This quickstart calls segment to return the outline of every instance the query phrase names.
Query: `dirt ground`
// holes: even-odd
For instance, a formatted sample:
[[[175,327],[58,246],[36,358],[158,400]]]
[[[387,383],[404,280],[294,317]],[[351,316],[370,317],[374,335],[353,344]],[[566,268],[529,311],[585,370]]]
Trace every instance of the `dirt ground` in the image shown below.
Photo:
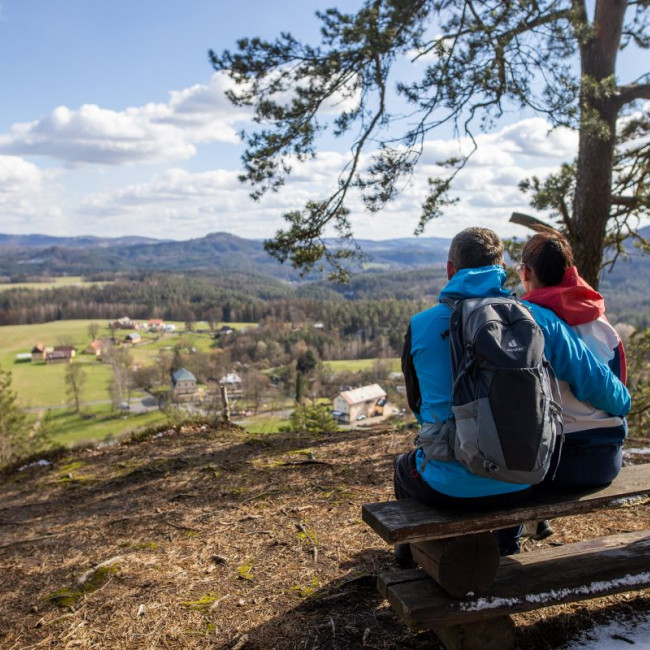
[[[409,448],[413,433],[398,433],[385,425],[381,428],[311,436],[292,434],[254,436],[236,428],[215,430],[206,426],[172,429],[112,447],[66,453],[50,465],[10,471],[0,477],[0,649],[52,648],[61,649],[219,648],[256,649],[433,649],[440,647],[433,633],[410,633],[375,590],[375,575],[395,568],[391,549],[361,521],[361,505],[391,498],[391,462],[395,455]],[[533,650],[558,648],[595,622],[650,610],[650,590],[516,615],[518,648]],[[547,543],[562,543],[606,534],[650,528],[650,511],[646,503],[553,522],[557,533]],[[629,447],[649,447],[648,440],[628,442]],[[642,455],[632,457],[632,462],[650,462]],[[525,551],[540,542],[527,541]]]

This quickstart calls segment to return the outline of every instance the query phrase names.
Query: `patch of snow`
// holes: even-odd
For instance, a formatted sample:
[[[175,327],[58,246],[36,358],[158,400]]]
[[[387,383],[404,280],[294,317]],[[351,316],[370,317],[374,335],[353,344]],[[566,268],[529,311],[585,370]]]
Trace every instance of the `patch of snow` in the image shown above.
[[[574,588],[568,588],[511,598],[480,598],[474,601],[459,604],[462,611],[474,611],[504,607],[515,606],[524,602],[535,603],[541,606],[547,602],[553,602],[564,599],[572,595],[598,595],[611,589],[615,589],[622,585],[632,587],[650,582],[650,571],[634,575],[627,574],[623,577],[609,581],[595,581],[589,584]]]
[[[620,507],[628,505],[635,505],[639,504],[647,499],[647,495],[636,495],[638,496],[627,497],[623,497],[610,502],[610,507]]]
[[[650,614],[644,618],[638,618],[625,621],[614,621],[608,624],[599,626],[586,632],[566,646],[566,650],[614,650],[634,646],[635,650],[650,650]]]
[[[26,465],[21,466],[18,470],[20,472],[33,467],[46,467],[51,465],[52,463],[51,462],[44,459],[39,460]]]
[[[160,438],[164,436],[164,433],[162,432],[160,432],[151,437],[153,438],[151,439],[156,439]]]
[[[631,455],[650,455],[650,447],[646,447],[644,448],[628,448],[623,450],[624,457]]]

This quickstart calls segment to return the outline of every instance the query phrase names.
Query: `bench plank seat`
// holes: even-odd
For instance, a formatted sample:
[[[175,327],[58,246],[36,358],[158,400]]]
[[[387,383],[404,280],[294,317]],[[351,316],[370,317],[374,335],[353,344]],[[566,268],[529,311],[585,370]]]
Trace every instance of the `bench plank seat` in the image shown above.
[[[423,570],[411,570],[382,574],[378,578],[378,588],[406,624],[413,630],[444,628],[484,620],[501,615],[527,611],[564,602],[573,602],[650,587],[650,530],[646,530],[590,540],[504,558],[494,583],[482,598],[452,599]]]
[[[409,542],[416,542],[493,530],[519,524],[523,521],[547,519],[556,517],[582,514],[621,505],[621,500],[650,496],[650,463],[624,467],[618,477],[608,487],[570,493],[540,490],[520,505],[506,508],[463,512],[437,509],[413,499],[367,504],[362,507],[362,518],[382,539],[391,544]]]

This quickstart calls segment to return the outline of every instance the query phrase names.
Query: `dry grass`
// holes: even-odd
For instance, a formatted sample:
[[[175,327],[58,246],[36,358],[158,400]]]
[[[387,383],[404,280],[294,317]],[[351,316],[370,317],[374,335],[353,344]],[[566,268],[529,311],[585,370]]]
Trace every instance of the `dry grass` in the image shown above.
[[[269,649],[438,648],[433,633],[411,634],[398,620],[375,590],[375,573],[394,568],[391,551],[360,519],[361,504],[391,498],[391,459],[409,446],[412,435],[383,430],[354,431],[316,436],[285,434],[254,437],[237,428],[220,430],[196,427],[110,448],[75,452],[48,467],[8,473],[0,480],[0,581],[2,601],[0,647],[4,649],[49,648],[53,649],[224,648]],[[573,634],[603,616],[623,616],[649,607],[650,593],[642,592],[542,610],[518,617],[518,647],[533,650],[558,647]],[[650,527],[648,506],[638,506],[556,521],[553,543]]]

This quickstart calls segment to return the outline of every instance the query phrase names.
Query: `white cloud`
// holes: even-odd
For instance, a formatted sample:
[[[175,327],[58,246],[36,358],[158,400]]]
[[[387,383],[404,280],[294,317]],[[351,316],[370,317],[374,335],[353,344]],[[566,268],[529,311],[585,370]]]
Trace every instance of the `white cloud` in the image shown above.
[[[14,125],[10,136],[0,138],[0,151],[24,155],[46,156],[71,163],[97,163],[113,165],[140,162],[153,162],[170,159],[187,158],[195,153],[195,149],[186,139],[182,131],[171,126],[155,124],[139,115],[129,111],[120,113],[93,105],[84,105],[75,112],[61,105],[49,115],[35,122]]]
[[[0,211],[2,215],[2,232],[24,232],[27,223],[29,231],[50,231],[53,223],[60,219],[63,213],[60,205],[61,197],[58,192],[59,188],[52,185],[50,181],[56,177],[56,172],[44,172],[34,165],[17,157],[0,155]]]
[[[234,107],[227,99],[225,93],[231,82],[223,75],[215,73],[207,85],[198,84],[182,90],[170,92],[170,101],[166,104],[150,104],[138,109],[130,109],[145,116],[155,124],[169,124],[183,131],[186,137],[195,143],[214,141],[233,143],[239,143],[239,138],[233,126],[236,121],[246,119],[250,113]]]
[[[37,189],[41,182],[42,176],[42,172],[34,165],[17,157],[0,155],[0,195],[5,195],[21,193],[31,190]]]
[[[169,102],[129,108],[121,112],[88,104],[74,110],[61,105],[48,115],[34,122],[13,124],[9,134],[0,136],[0,153],[43,156],[72,164],[88,163],[116,165],[182,160],[195,156],[196,150],[195,143],[213,141],[236,143],[238,138],[232,124],[244,117],[244,113],[232,109],[223,95],[227,83],[222,75],[214,74],[208,85],[198,85],[171,93]]]
[[[179,168],[173,168],[153,177],[147,182],[127,186],[113,192],[98,193],[88,197],[77,210],[78,216],[90,221],[110,219],[111,227],[120,232],[127,228],[133,233],[161,237],[187,238],[201,236],[211,231],[224,230],[246,237],[266,236],[270,233],[260,234],[260,207],[249,198],[247,188],[239,183],[236,171],[220,170],[198,173],[191,173]],[[280,210],[266,207],[264,211],[279,214]]]
[[[492,142],[507,152],[532,156],[541,156],[564,160],[569,160],[577,153],[578,133],[565,127],[560,127],[553,129],[542,117],[537,117],[519,121],[504,128],[495,134],[480,136],[480,139]]]
[[[324,197],[335,188],[346,154],[327,150],[312,160],[294,166],[295,173],[279,191],[265,195],[258,204],[249,198],[250,187],[239,182],[237,167],[207,171],[191,171],[175,166],[140,182],[123,182],[132,175],[119,170],[85,175],[86,184],[95,185],[92,192],[76,187],[77,198],[72,201],[51,189],[52,205],[59,209],[58,228],[48,228],[59,232],[65,227],[75,233],[105,231],[110,223],[110,234],[134,234],[185,239],[220,230],[251,238],[270,238],[283,223],[282,213],[302,209],[307,201]],[[460,203],[447,209],[444,218],[431,223],[425,234],[449,236],[466,225],[488,225],[504,236],[519,232],[507,221],[512,210],[528,211],[527,198],[516,189],[519,181],[530,175],[544,176],[555,168],[558,159],[547,156],[543,138],[550,137],[545,121],[526,121],[478,137],[479,150],[457,177],[452,195],[461,197]],[[154,104],[103,117],[99,108],[94,121],[87,114],[78,124],[95,124],[87,133],[88,140],[121,131],[126,142],[140,142],[141,129],[153,129],[149,142],[159,143],[167,137],[180,148],[194,145],[155,129],[170,129],[172,134],[182,130],[171,122],[185,120],[185,129],[198,143],[207,120],[206,107],[212,104],[208,87],[192,87],[175,95],[162,107]],[[423,160],[397,200],[378,213],[368,215],[359,196],[353,193],[347,202],[356,234],[363,239],[410,236],[417,225],[423,201],[428,191],[427,177],[439,175],[443,170],[434,162],[459,152],[456,140],[438,140],[426,142]],[[17,188],[13,198],[14,212],[33,213],[34,223],[45,223],[35,203],[16,204],[16,196],[35,197],[44,193],[36,189],[39,182],[47,188],[51,185],[37,167],[18,158],[0,156],[0,196],[12,186]],[[71,169],[62,175],[62,182],[72,188],[81,170]],[[553,144],[563,150],[568,160],[574,155],[567,142]],[[64,125],[80,116],[63,114],[58,118]]]
[[[0,153],[20,155],[48,157],[73,166],[81,164],[121,165],[187,160],[196,155],[196,144],[211,142],[238,144],[240,140],[234,125],[251,118],[253,110],[236,108],[226,99],[225,91],[233,84],[223,73],[215,73],[207,84],[199,84],[171,93],[167,103],[152,103],[119,111],[87,103],[76,109],[60,106],[47,115],[32,122],[14,124],[8,133],[0,136]],[[354,106],[359,101],[355,94],[342,93],[322,108],[325,114]]]

